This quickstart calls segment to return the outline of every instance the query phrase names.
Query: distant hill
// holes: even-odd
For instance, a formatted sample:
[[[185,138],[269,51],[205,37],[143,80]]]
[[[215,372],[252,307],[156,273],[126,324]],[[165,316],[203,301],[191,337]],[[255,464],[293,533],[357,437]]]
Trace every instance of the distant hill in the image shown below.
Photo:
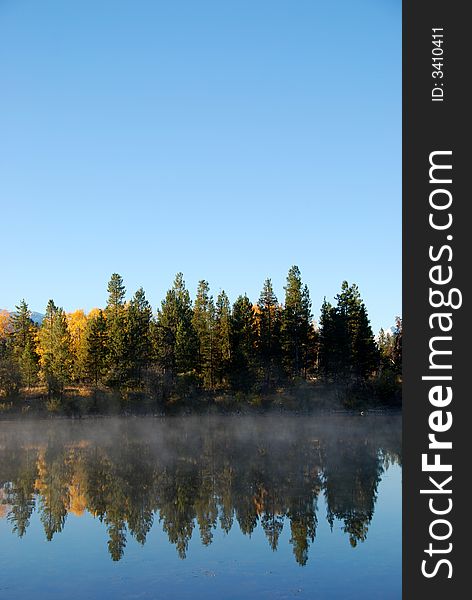
[[[31,314],[31,318],[33,322],[39,325],[41,325],[44,318],[44,314],[38,312],[32,311]],[[0,313],[6,314],[10,315],[15,314],[14,312],[2,309],[0,309]]]
[[[41,313],[32,311],[31,314],[31,318],[35,324],[41,325],[45,315]]]

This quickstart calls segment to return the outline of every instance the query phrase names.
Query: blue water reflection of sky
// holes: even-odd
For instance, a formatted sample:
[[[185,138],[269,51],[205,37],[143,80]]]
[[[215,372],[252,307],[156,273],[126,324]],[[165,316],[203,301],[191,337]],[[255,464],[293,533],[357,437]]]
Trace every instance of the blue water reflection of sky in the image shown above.
[[[373,518],[365,541],[352,548],[340,522],[335,520],[332,532],[326,518],[326,509],[323,496],[319,496],[317,537],[312,545],[306,566],[300,567],[293,558],[289,524],[285,523],[276,553],[271,550],[261,527],[257,527],[251,537],[242,535],[236,523],[227,536],[218,526],[214,532],[213,544],[203,547],[196,530],[190,542],[185,560],[180,559],[156,520],[144,547],[129,537],[124,558],[118,562],[112,562],[107,552],[105,526],[87,513],[80,518],[69,514],[63,531],[55,535],[52,542],[46,542],[42,526],[36,512],[24,538],[20,539],[11,533],[11,527],[5,518],[0,520],[0,599],[25,600],[45,598],[53,600],[73,599],[173,599],[177,600],[319,598],[323,600],[396,599],[401,598],[401,468],[393,464],[382,476]]]

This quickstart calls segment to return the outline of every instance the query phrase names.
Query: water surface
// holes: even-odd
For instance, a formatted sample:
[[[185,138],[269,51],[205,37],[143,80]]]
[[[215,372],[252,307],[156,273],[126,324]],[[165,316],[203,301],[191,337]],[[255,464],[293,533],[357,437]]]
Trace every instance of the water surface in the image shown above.
[[[108,419],[77,421],[0,422],[0,597],[11,599],[120,599],[129,598],[222,599],[259,598],[381,599],[401,598],[401,418],[392,416],[349,417],[335,416],[188,417],[159,419]]]

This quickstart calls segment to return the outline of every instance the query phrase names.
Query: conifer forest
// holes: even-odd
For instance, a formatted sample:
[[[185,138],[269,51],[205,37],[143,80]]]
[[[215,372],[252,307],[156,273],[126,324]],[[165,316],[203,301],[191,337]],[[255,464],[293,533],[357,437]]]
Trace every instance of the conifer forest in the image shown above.
[[[271,280],[267,278],[257,301],[240,294],[232,304],[224,290],[214,297],[206,280],[200,280],[195,299],[191,298],[182,274],[178,273],[155,313],[141,287],[129,299],[122,276],[114,273],[108,283],[108,299],[105,307],[67,313],[50,299],[41,322],[34,321],[28,303],[22,299],[14,312],[0,311],[0,412],[7,414],[45,412],[63,414],[151,413],[180,410],[193,411],[215,407],[230,411],[255,408],[261,410],[273,407],[292,410],[319,408],[357,409],[401,406],[402,321],[398,316],[392,329],[374,334],[358,286],[344,281],[333,302],[323,299],[317,323],[313,318],[311,297],[298,267],[294,266],[288,271],[283,302],[276,297]]]

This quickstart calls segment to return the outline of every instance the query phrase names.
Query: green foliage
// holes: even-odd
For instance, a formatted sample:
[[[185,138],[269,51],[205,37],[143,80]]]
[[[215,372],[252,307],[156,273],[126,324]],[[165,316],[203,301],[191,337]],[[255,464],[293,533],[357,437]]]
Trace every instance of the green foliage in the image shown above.
[[[313,356],[313,344],[312,327],[311,302],[307,286],[302,284],[300,269],[294,265],[289,271],[285,288],[285,302],[281,319],[281,339],[283,354],[283,363],[288,376],[306,376],[310,360]]]
[[[398,401],[401,374],[402,324],[398,317],[392,334],[380,332],[377,344],[374,339],[365,305],[355,284],[343,283],[334,305],[324,300],[317,330],[312,319],[310,294],[297,266],[292,266],[287,275],[284,304],[279,304],[270,279],[265,280],[257,305],[253,305],[246,295],[238,297],[232,307],[226,293],[221,291],[214,302],[207,281],[200,280],[193,304],[182,274],[178,272],[155,317],[142,287],[127,301],[123,278],[114,272],[108,284],[108,301],[105,309],[94,309],[87,315],[81,309],[67,315],[50,300],[41,328],[34,325],[26,301],[21,301],[13,317],[3,312],[0,333],[0,392],[4,397],[15,395],[23,389],[34,390],[39,380],[48,387],[48,399],[60,399],[65,410],[63,395],[66,386],[73,385],[83,398],[97,397],[98,392],[106,394],[108,388],[116,402],[123,401],[123,408],[153,405],[163,407],[170,402],[196,401],[199,391],[211,392],[217,406],[246,399],[249,404],[265,405],[277,391],[310,387],[315,379],[322,379],[321,387],[330,385],[344,395],[348,404],[358,403],[357,398],[371,394],[382,404],[387,404],[390,392]],[[88,401],[68,404],[70,411],[81,411]],[[226,396],[227,400],[219,401],[216,396]],[[378,391],[371,391],[375,381]],[[92,385],[92,390],[81,388]]]
[[[395,325],[393,333],[393,346],[392,357],[393,369],[396,374],[401,376],[402,370],[402,321],[401,317],[397,316],[395,320]]]
[[[22,385],[29,388],[36,383],[38,372],[38,355],[36,351],[36,343],[35,339],[36,333],[36,328],[31,319],[31,313],[25,300],[22,300],[20,304],[16,307],[16,311],[12,316],[11,320],[12,326],[11,338],[12,342],[12,353],[20,374]]]
[[[109,296],[108,295],[107,307],[108,311],[113,315],[117,315],[121,313],[124,305],[124,301],[126,293],[126,289],[124,285],[122,277],[118,274],[114,273],[111,277],[107,288]]]
[[[27,340],[25,346],[22,351],[17,357],[18,364],[21,377],[22,384],[28,388],[32,387],[37,382],[38,376],[38,356],[36,352],[36,345],[33,338]]]
[[[281,317],[282,311],[274,292],[271,280],[267,279],[264,283],[257,306],[258,339],[257,344],[259,356],[261,362],[263,373],[263,384],[265,389],[269,389],[273,384],[279,378],[281,369]]]
[[[325,300],[321,308],[319,343],[319,364],[321,372],[325,379],[346,384],[353,381],[362,381],[368,379],[378,367],[379,355],[368,317],[366,308],[361,298],[357,285],[350,285],[344,280],[340,294],[336,295],[337,305],[333,306]]]
[[[138,386],[142,384],[143,375],[149,363],[151,355],[151,340],[150,331],[152,315],[152,310],[150,305],[145,296],[144,290],[141,287],[135,294],[128,307],[127,312],[127,320],[129,329],[128,348],[129,369],[128,378],[133,385]]]
[[[401,385],[395,372],[389,369],[383,369],[372,382],[372,387],[370,396],[371,402],[373,398],[376,405],[393,406],[401,406]]]
[[[5,398],[9,399],[17,396],[20,390],[21,384],[21,375],[15,362],[11,356],[0,357],[0,398]]]
[[[210,293],[208,281],[202,280],[198,284],[197,294],[193,310],[192,324],[198,340],[196,360],[196,372],[205,387],[210,388],[214,387],[215,371],[215,309],[213,299]]]
[[[251,389],[255,382],[257,373],[257,357],[256,352],[257,334],[256,321],[254,309],[248,297],[246,295],[238,297],[233,306],[231,321],[231,332],[230,381],[233,389],[247,392]]]
[[[215,330],[214,338],[215,356],[215,368],[214,368],[216,383],[222,385],[227,382],[230,370],[232,352],[231,343],[231,329],[232,319],[230,302],[228,297],[224,290],[217,296],[214,328]]]
[[[173,382],[178,373],[184,373],[194,370],[198,344],[198,340],[193,325],[193,312],[189,293],[186,288],[182,273],[177,273],[173,286],[167,293],[158,312],[154,339],[154,353],[158,363],[165,375],[168,375]]]
[[[87,358],[86,359],[86,369],[88,376],[95,386],[104,380],[107,372],[108,366],[109,349],[108,342],[108,330],[105,316],[102,310],[99,310],[98,314],[90,319],[87,324],[86,339]]]
[[[107,381],[110,386],[116,388],[126,385],[129,372],[129,324],[128,313],[125,306],[124,300],[126,291],[121,276],[116,273],[112,275],[108,285],[108,291],[109,295],[106,309],[105,310],[107,327],[108,347],[108,372]]]
[[[70,337],[68,329],[66,316],[62,308],[57,308],[52,299],[47,304],[46,313],[42,325],[39,331],[40,357],[40,376],[47,385],[49,397],[58,395],[62,396],[65,384],[69,382],[71,373],[72,361],[70,349]]]

